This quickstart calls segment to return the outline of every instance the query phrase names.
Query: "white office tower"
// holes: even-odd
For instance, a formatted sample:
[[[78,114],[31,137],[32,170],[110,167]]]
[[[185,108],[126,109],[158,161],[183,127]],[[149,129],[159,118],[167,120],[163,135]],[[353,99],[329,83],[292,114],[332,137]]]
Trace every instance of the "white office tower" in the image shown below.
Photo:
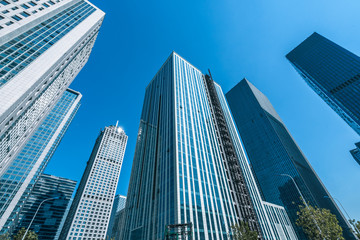
[[[75,197],[67,217],[59,239],[74,239],[78,240],[83,239],[105,239],[107,231],[119,177],[128,137],[122,129],[116,125],[107,127],[101,131],[98,137],[76,193]]]
[[[70,84],[88,60],[90,54],[104,17],[104,13],[88,2],[83,0],[1,0],[0,5],[0,150],[0,178],[6,179],[20,153],[25,150],[27,144],[62,96]],[[30,182],[35,180],[28,174],[38,175],[44,165],[40,163],[25,170],[14,179],[9,179],[21,183],[15,190],[7,193],[4,201],[0,201],[0,232],[8,220],[12,212],[19,210],[19,204],[22,194],[29,186]],[[15,169],[24,167],[21,162],[14,167]],[[7,187],[8,183],[4,180],[0,187]]]

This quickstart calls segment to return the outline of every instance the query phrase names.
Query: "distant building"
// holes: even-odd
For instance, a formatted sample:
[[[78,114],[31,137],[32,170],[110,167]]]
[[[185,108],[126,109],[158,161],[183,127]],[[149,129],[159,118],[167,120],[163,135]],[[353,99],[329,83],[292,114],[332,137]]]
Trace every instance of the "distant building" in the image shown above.
[[[260,195],[228,108],[225,98],[219,85],[215,83],[209,75],[205,75],[195,67],[174,52],[168,58],[146,88],[145,96],[130,180],[120,239],[124,240],[147,239],[164,239],[168,228],[176,229],[176,225],[190,226],[192,239],[205,240],[215,240],[228,239],[231,225],[244,221],[264,239],[297,239],[291,225],[289,225],[289,238],[281,238],[282,234],[273,233],[278,229],[270,218]]]
[[[114,232],[119,232],[119,230],[117,230],[117,228],[118,222],[117,224],[118,219],[116,217],[119,212],[123,209],[125,208],[126,200],[126,196],[118,195],[116,195],[114,201],[112,209],[107,232],[106,236],[111,238],[110,239],[117,233]]]
[[[78,188],[61,233],[59,238],[60,240],[81,239],[94,240],[105,239],[118,182],[126,146],[128,137],[122,129],[116,125],[107,127],[101,131],[97,139]]]
[[[56,148],[57,143],[61,138],[66,130],[64,123],[59,124],[57,117],[53,120],[57,123],[50,128],[56,127],[59,131],[51,131],[47,138],[43,135],[37,139],[43,123],[53,124],[48,117],[50,113],[58,103],[71,83],[86,63],[89,57],[104,17],[104,13],[86,0],[38,0],[34,1],[16,0],[1,0],[0,4],[1,8],[0,25],[0,183],[0,234],[7,232],[11,233],[18,214],[33,184],[42,172],[50,156]],[[34,156],[33,147],[41,148],[39,156]],[[17,162],[21,159],[26,162]]]
[[[351,154],[357,163],[360,165],[360,142],[359,142],[355,144],[356,146],[356,148],[350,151]]]
[[[350,225],[339,209],[336,204],[331,198],[329,193],[292,137],[276,111],[266,96],[261,92],[247,80],[244,79],[229,91],[226,95],[232,114],[252,167],[261,191],[266,201],[278,205],[284,206],[294,227],[298,235],[299,239],[307,239],[301,228],[296,225],[298,206],[302,204],[299,194],[291,178],[284,176],[280,174],[287,174],[293,177],[306,201],[313,206],[329,209],[336,216],[343,231],[345,239],[350,240],[355,238],[351,231]]]
[[[111,239],[119,239],[120,235],[120,229],[122,225],[122,215],[123,211],[121,211],[125,208],[126,200],[126,196],[118,195],[116,195],[115,198],[112,211],[107,233],[107,237],[109,237]]]
[[[18,223],[20,213],[24,203],[30,194],[35,183],[44,170],[60,142],[78,110],[80,106],[81,94],[72,90],[67,89],[47,115],[30,139],[27,140],[25,145],[10,163],[5,171],[0,177],[0,222],[2,227],[1,233],[7,232],[11,234]]]
[[[345,49],[317,33],[314,33],[294,49],[286,55],[287,58],[308,84],[316,93],[360,135],[360,57]]]
[[[31,224],[30,229],[36,233],[41,240],[51,240],[55,239],[56,234],[61,224],[61,220],[66,212],[66,209],[76,186],[76,181],[45,174],[42,174],[35,184],[20,213],[20,219],[15,232],[19,231],[23,227],[28,228],[30,223],[33,218],[35,216],[33,223]],[[35,214],[40,205],[39,211]]]

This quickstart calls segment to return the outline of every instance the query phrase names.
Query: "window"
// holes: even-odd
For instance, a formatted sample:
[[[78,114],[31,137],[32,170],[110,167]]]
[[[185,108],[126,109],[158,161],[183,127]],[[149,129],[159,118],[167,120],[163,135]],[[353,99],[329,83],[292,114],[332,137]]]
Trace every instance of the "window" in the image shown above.
[[[25,9],[29,9],[30,7],[25,4],[22,4],[21,7],[23,7]]]
[[[29,17],[31,15],[24,11],[20,13],[21,15],[25,17]]]
[[[5,25],[9,26],[13,24],[13,23],[14,22],[10,21],[5,24]]]
[[[0,3],[3,5],[8,5],[10,3],[8,1],[4,0],[0,0]]]
[[[16,20],[17,21],[19,21],[23,19],[19,17],[20,16],[15,15],[11,17]]]
[[[32,1],[28,2],[31,6],[36,6],[37,4]]]
[[[5,10],[1,12],[5,14],[8,13],[10,12],[8,10]]]

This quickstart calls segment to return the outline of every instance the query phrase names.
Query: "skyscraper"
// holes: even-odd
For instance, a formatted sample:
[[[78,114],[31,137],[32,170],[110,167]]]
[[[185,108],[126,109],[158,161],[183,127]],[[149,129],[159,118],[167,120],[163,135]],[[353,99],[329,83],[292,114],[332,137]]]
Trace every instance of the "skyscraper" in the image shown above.
[[[101,131],[97,139],[78,188],[63,228],[59,238],[68,240],[77,239],[92,239],[96,240],[101,239],[105,239],[115,195],[128,137],[122,129],[116,125],[107,127]]]
[[[35,215],[35,217],[30,228],[33,231],[37,234],[39,239],[46,240],[51,240],[55,239],[56,234],[61,222],[76,185],[76,181],[45,174],[42,174],[34,186],[32,191],[20,213],[20,218],[19,222],[16,226],[17,228],[15,232],[19,231],[22,227],[27,228]],[[43,202],[36,215],[35,213],[42,202]],[[44,202],[45,199],[50,199]]]
[[[120,195],[116,195],[114,201],[112,209],[111,216],[109,221],[107,233],[107,237],[111,239],[116,237],[119,233],[120,230],[118,226],[119,226],[120,216],[120,211],[125,208],[126,198],[126,196],[123,196],[119,194]]]
[[[294,49],[286,55],[287,58],[308,84],[316,93],[360,135],[360,108],[359,104],[360,100],[360,57],[359,57],[317,33],[314,33]]]
[[[350,151],[351,154],[357,163],[360,165],[360,142],[359,142],[355,144],[356,146],[356,148]]]
[[[299,193],[291,179],[280,174],[287,174],[293,177],[306,201],[313,206],[329,209],[337,218],[344,231],[345,239],[355,239],[355,238],[347,221],[340,211],[323,184],[298,146],[292,137],[279,116],[265,95],[255,88],[248,80],[244,79],[239,83],[226,94],[227,99],[237,127],[261,190],[262,194],[267,202],[284,206],[294,227],[297,217],[298,205],[302,204]],[[297,234],[300,239],[307,239],[300,227],[296,227]]]
[[[11,233],[18,221],[19,215],[24,203],[32,190],[34,184],[44,170],[65,133],[69,125],[72,121],[77,111],[80,106],[81,94],[72,90],[67,89],[62,95],[55,105],[47,115],[35,132],[26,142],[26,144],[10,163],[3,173],[0,177],[0,223],[1,233],[7,232]]]
[[[50,129],[51,134],[42,131],[39,127],[47,120],[46,124],[53,125],[52,119],[48,118],[49,114],[59,102],[67,88],[87,61],[103,19],[104,13],[85,0],[69,0],[9,1],[0,1],[1,10],[0,19],[0,179],[5,182],[0,188],[7,191],[0,201],[0,232],[10,230],[11,221],[15,218],[10,214],[19,212],[19,204],[24,201],[23,193],[30,190],[29,185],[33,183],[42,170],[49,158],[47,152],[52,153],[58,142],[66,130],[68,119],[73,116],[63,112],[66,119],[62,122],[56,117],[53,127],[60,130],[54,132]],[[20,160],[28,157],[28,151],[34,151],[33,147],[42,148],[42,153],[37,160],[33,154],[30,160]],[[44,139],[44,145],[38,145],[37,133]],[[16,169],[20,169],[15,179],[13,173]],[[21,161],[28,161],[23,166]],[[13,186],[17,186],[10,190]]]
[[[125,240],[134,239],[164,239],[166,226],[177,224],[189,224],[191,231],[191,239],[227,239],[230,231],[230,226],[241,221],[248,223],[251,229],[258,232],[260,237],[267,239],[295,239],[276,237],[258,190],[247,161],[230,116],[220,88],[209,76],[205,76],[196,68],[173,51],[147,87],[143,106],[124,216],[124,223],[120,238]]]

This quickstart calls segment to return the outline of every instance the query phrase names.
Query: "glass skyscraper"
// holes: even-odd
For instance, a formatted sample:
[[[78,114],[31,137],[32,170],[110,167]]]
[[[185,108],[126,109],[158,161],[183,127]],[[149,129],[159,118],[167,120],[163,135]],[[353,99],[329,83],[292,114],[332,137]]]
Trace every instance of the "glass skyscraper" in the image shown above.
[[[203,74],[196,68],[173,51],[147,87],[143,106],[124,216],[120,239],[165,239],[165,226],[173,224],[192,224],[192,239],[227,239],[230,231],[230,226],[240,221],[244,221],[248,223],[251,229],[257,231],[260,237],[266,239],[297,239],[290,236],[281,238],[275,234],[266,210],[261,198],[236,132],[227,108],[226,102],[219,86],[211,80],[211,76]],[[290,231],[285,234],[291,233],[292,227],[288,225]],[[232,123],[232,127],[227,124]]]
[[[60,106],[56,106],[64,95],[67,88],[88,60],[90,54],[104,17],[104,13],[88,2],[83,0],[49,0],[27,1],[23,0],[11,1],[5,0],[0,2],[1,9],[0,18],[0,176],[1,182],[0,191],[7,191],[0,195],[0,232],[11,230],[10,225],[16,218],[12,213],[18,213],[21,204],[25,200],[23,194],[29,191],[37,176],[41,173],[49,158],[47,154],[53,152],[56,147],[57,137],[63,135],[67,121],[72,116],[70,112],[76,108],[68,108],[70,114],[63,112],[67,117],[63,119],[56,117],[52,119],[48,118],[51,111]],[[41,128],[42,124],[52,125],[57,131],[42,132]],[[38,145],[38,133],[43,140],[44,145]],[[41,150],[36,152],[43,154],[35,157],[35,150]]]
[[[340,211],[323,184],[298,146],[292,137],[279,116],[266,96],[257,89],[248,80],[244,79],[229,91],[226,95],[230,108],[256,178],[260,186],[260,190],[265,201],[286,207],[285,208],[294,227],[297,217],[298,205],[302,204],[299,193],[291,179],[280,174],[287,174],[293,177],[306,201],[313,206],[329,209],[337,218],[343,230],[345,239],[355,239],[355,238],[347,221]],[[296,227],[297,234],[300,239],[307,239],[300,227]]]
[[[32,190],[34,184],[44,170],[55,151],[80,106],[81,94],[72,90],[68,89],[62,95],[55,105],[47,115],[35,132],[27,142],[25,146],[21,150],[0,177],[0,223],[2,228],[1,232],[12,232],[19,219],[19,215],[24,203]]]
[[[114,201],[110,219],[109,222],[107,233],[107,237],[111,239],[115,239],[116,236],[119,235],[119,230],[120,232],[119,225],[120,224],[119,221],[121,220],[120,215],[120,211],[125,208],[126,198],[126,196],[123,196],[119,194],[120,195],[116,195]]]
[[[312,89],[336,112],[360,135],[360,57],[354,54],[331,41],[322,36],[317,33],[314,33],[294,49],[286,55],[287,58]]]
[[[97,139],[78,188],[73,201],[59,238],[61,240],[65,239],[68,240],[92,239],[94,240],[105,239],[115,196],[128,137],[122,129],[116,125],[107,127],[101,131]]]
[[[53,240],[55,237],[69,202],[76,186],[76,181],[45,174],[42,174],[35,184],[32,191],[20,213],[20,218],[19,222],[16,226],[15,232],[19,231],[22,227],[27,228],[29,225],[42,201],[49,199],[43,203],[38,211],[30,228],[33,231],[37,234],[39,239],[44,240]],[[55,197],[56,199],[50,199]]]
[[[360,165],[360,142],[359,142],[355,144],[356,146],[356,148],[350,151],[351,154],[357,163]]]

